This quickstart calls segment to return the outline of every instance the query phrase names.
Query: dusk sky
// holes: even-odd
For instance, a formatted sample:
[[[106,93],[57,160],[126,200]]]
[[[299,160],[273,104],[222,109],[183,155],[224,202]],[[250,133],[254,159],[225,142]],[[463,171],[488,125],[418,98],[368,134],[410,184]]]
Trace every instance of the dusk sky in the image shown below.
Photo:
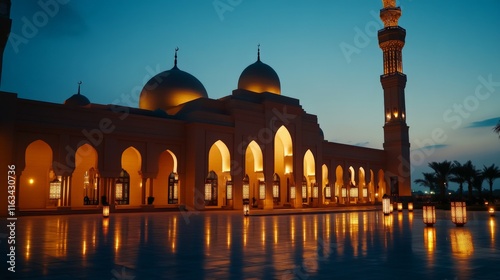
[[[383,93],[380,81],[382,70],[382,52],[378,46],[377,31],[383,27],[378,15],[383,2],[379,0],[279,0],[233,0],[165,1],[97,0],[75,1],[62,0],[18,1],[12,3],[11,17],[13,21],[11,36],[5,51],[1,90],[17,93],[20,98],[60,103],[76,92],[78,81],[82,81],[82,92],[92,103],[107,104],[115,103],[137,108],[139,94],[146,81],[157,73],[172,68],[175,47],[179,47],[178,67],[196,77],[204,84],[210,98],[217,99],[231,94],[243,69],[257,60],[257,45],[261,44],[261,60],[275,69],[280,77],[283,95],[299,99],[305,111],[316,115],[328,141],[382,149],[383,139]],[[398,3],[402,9],[401,26],[407,30],[406,43],[403,53],[403,72],[407,75],[406,104],[412,154],[413,180],[421,177],[421,173],[432,171],[426,166],[429,161],[457,160],[463,163],[469,159],[480,169],[485,165],[500,164],[500,138],[491,130],[500,118],[500,0],[463,1],[403,0]],[[38,3],[58,3],[44,8]],[[500,180],[496,180],[496,188],[500,188]]]

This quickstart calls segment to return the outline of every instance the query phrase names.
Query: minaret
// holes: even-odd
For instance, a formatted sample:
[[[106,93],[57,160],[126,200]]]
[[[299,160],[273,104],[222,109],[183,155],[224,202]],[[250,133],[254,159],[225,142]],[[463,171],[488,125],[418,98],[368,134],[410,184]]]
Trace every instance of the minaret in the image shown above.
[[[401,15],[401,11],[400,7],[396,7],[396,0],[383,0],[383,7],[380,11],[380,17],[384,24],[384,28],[378,31],[379,45],[383,52],[383,66],[384,71],[380,78],[384,93],[384,112],[385,116],[384,135],[384,142],[383,146],[386,153],[386,178],[390,184],[391,189],[386,191],[392,195],[407,196],[411,196],[410,157],[409,128],[406,123],[405,96],[406,76],[403,72],[402,61],[402,52],[405,42],[406,30],[398,26],[398,20]]]
[[[3,60],[3,56],[4,50],[6,46],[11,29],[12,21],[10,18],[11,1],[9,0],[0,0],[0,46],[1,50],[0,57],[0,86],[1,84],[2,70]]]

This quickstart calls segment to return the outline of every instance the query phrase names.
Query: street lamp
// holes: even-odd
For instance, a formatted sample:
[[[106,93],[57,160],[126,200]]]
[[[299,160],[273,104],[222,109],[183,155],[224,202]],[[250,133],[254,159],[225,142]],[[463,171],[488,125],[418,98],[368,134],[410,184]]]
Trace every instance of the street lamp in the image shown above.
[[[423,221],[427,226],[432,227],[436,221],[435,206],[430,204],[427,204],[423,206]]]
[[[452,222],[456,224],[456,226],[460,227],[464,225],[467,221],[466,205],[466,201],[454,201],[452,202],[451,203],[451,216]]]

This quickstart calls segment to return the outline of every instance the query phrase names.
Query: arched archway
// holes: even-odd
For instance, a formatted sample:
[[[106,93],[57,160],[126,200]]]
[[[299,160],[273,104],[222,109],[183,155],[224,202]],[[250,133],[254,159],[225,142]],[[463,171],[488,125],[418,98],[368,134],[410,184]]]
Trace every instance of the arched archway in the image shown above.
[[[309,149],[304,153],[303,164],[303,173],[306,180],[307,190],[306,189],[307,200],[306,200],[309,206],[317,205],[318,192],[318,188],[315,175],[315,161],[314,156]],[[304,201],[304,196],[303,199]]]
[[[347,201],[347,189],[344,185],[343,178],[343,168],[339,165],[338,165],[335,172],[336,176],[335,185],[335,194],[338,203],[345,204]]]
[[[208,158],[208,171],[207,179],[215,174],[217,179],[210,184],[217,184],[213,186],[213,190],[215,190],[215,194],[214,192],[208,200],[206,189],[205,190],[205,196],[206,206],[210,206],[219,207],[226,205],[227,193],[227,185],[232,185],[231,177],[230,173],[231,169],[231,162],[230,153],[225,143],[218,139],[211,147],[209,151]],[[228,195],[232,197],[233,193]],[[232,187],[228,189],[232,191]]]
[[[245,173],[248,178],[248,185],[250,189],[249,191],[252,204],[254,203],[254,197],[255,199],[255,203],[258,207],[263,208],[264,202],[266,197],[265,192],[265,180],[263,170],[263,158],[262,151],[260,147],[255,141],[251,141],[247,147],[245,154]]]
[[[49,182],[56,178],[52,168],[53,153],[51,147],[45,142],[41,140],[36,140],[28,145],[25,151],[25,168],[22,173],[19,184],[20,189],[19,206],[22,209],[29,209],[44,208],[52,206],[58,206],[54,202],[49,200]]]
[[[356,181],[356,175],[355,170],[353,166],[350,166],[348,170],[349,174],[349,181],[348,192],[349,202],[352,203],[357,203],[359,195],[359,190],[358,185]]]
[[[332,200],[332,189],[329,182],[328,166],[325,164],[323,164],[322,167],[322,183],[323,185],[321,189],[322,195],[323,193],[322,200],[322,204],[329,204]]]
[[[357,183],[358,189],[358,198],[361,200],[359,201],[365,202],[368,198],[368,190],[366,184],[366,176],[365,171],[363,167],[359,167],[358,172],[358,185]]]
[[[294,185],[293,178],[293,145],[291,136],[289,132],[285,126],[281,126],[276,132],[274,140],[274,170],[276,175],[280,178],[279,185],[277,189],[279,193],[277,199],[273,197],[274,206],[278,206],[285,202],[290,202],[290,186]],[[274,195],[275,184],[273,179],[273,193]]]
[[[385,179],[385,173],[381,168],[378,172],[378,199],[381,200],[384,194],[389,194],[389,190],[387,189],[387,185]]]
[[[97,170],[98,155],[96,150],[89,144],[84,144],[77,149],[75,155],[75,169],[72,174],[71,181],[71,206],[98,205],[99,200],[97,196],[97,190],[98,184],[96,184],[98,180]]]
[[[153,179],[154,193],[151,193],[152,190],[146,189],[146,197],[154,196],[154,204],[157,205],[178,204],[179,192],[180,185],[178,180],[177,171],[177,157],[173,152],[169,150],[164,150],[160,155],[158,162],[158,172],[157,177]]]
[[[128,205],[132,205],[137,206],[141,204],[141,188],[146,186],[142,186],[142,178],[141,174],[142,162],[142,157],[138,150],[131,146],[123,151],[121,159],[121,167],[125,173],[129,175],[129,198]],[[116,195],[116,187],[115,189],[115,197]],[[127,204],[126,202],[121,204]]]

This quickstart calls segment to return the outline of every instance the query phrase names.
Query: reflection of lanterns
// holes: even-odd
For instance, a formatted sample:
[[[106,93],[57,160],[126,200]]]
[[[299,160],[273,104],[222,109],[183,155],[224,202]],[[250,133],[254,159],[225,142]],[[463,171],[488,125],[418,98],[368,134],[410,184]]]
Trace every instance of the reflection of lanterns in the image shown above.
[[[104,205],[102,209],[103,209],[103,216],[104,218],[108,218],[109,217],[110,209],[109,205]]]
[[[488,212],[490,215],[491,216],[493,217],[495,212],[495,211],[494,207],[489,207]]]
[[[330,199],[331,199],[332,195],[331,194],[331,189],[330,185],[326,185],[325,190],[325,198]]]
[[[434,226],[432,225],[436,222],[435,207],[436,206],[428,204],[423,206],[423,222],[428,226]]]
[[[49,194],[49,199],[60,199],[61,197],[61,181],[57,178],[54,179],[54,180],[50,182],[49,187],[50,187]]]
[[[296,188],[293,184],[290,188],[290,199],[295,199],[296,197]]]
[[[451,216],[452,222],[456,224],[458,226],[462,226],[467,222],[466,203],[465,201],[455,201],[451,202]]]
[[[412,212],[413,210],[413,203],[412,202],[408,202],[408,211]]]
[[[402,202],[398,202],[397,205],[397,209],[400,213],[403,209],[403,203]]]
[[[389,196],[386,195],[386,193],[383,197],[382,202],[382,206],[383,214],[385,215],[389,215],[391,211],[390,207],[391,205]]]

